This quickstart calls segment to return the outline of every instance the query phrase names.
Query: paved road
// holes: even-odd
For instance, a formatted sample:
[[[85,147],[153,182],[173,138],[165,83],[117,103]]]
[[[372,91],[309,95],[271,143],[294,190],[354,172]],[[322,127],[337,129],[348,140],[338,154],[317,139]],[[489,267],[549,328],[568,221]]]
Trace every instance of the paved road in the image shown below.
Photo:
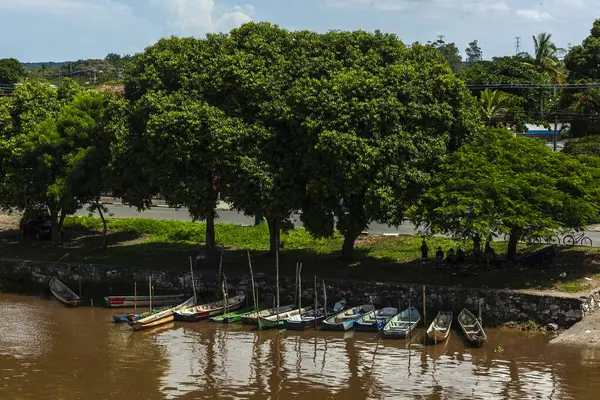
[[[147,218],[165,220],[182,220],[187,221],[191,220],[186,209],[174,209],[163,207],[154,207],[150,210],[139,212],[134,208],[120,204],[107,205],[111,216],[118,218]],[[418,233],[415,227],[408,222],[397,228],[388,226],[381,224],[373,224],[368,228],[368,232],[374,234],[397,234],[410,235]],[[242,225],[253,225],[254,219],[236,211],[226,210],[219,210],[218,213],[219,218],[218,222],[230,223]],[[591,231],[586,233],[592,240],[595,246],[600,246],[600,232]],[[302,223],[296,214],[295,219],[295,227],[302,227]],[[87,215],[87,211],[83,210],[78,213],[78,215]]]

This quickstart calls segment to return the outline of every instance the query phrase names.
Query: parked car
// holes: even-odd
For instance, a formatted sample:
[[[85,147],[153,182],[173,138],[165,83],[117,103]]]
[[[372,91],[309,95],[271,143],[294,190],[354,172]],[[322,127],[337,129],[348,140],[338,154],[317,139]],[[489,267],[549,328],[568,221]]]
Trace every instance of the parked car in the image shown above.
[[[35,237],[36,240],[48,240],[52,238],[52,224],[50,220],[50,217],[42,215],[38,215],[30,217],[24,216],[20,221],[20,231],[21,235],[26,236],[30,236]]]

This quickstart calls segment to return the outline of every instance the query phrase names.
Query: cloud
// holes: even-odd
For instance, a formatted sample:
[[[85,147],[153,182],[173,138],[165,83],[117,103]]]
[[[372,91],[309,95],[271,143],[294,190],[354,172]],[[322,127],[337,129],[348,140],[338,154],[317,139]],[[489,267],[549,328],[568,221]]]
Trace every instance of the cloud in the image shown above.
[[[421,15],[442,14],[453,12],[464,14],[480,13],[507,13],[510,9],[509,5],[503,0],[326,0],[325,4],[332,7],[356,9],[369,9],[383,11],[401,11],[414,10],[419,11]]]
[[[538,22],[546,20],[552,20],[554,19],[549,13],[545,12],[540,12],[535,10],[529,9],[522,9],[516,11],[516,15],[524,19],[530,20],[531,21]]]
[[[199,35],[209,32],[213,32],[228,31],[243,24],[252,20],[251,16],[254,12],[254,7],[249,5],[237,5],[229,9],[219,12],[217,9],[216,0],[161,0],[162,4],[166,7],[169,13],[168,24],[177,28],[184,34]]]

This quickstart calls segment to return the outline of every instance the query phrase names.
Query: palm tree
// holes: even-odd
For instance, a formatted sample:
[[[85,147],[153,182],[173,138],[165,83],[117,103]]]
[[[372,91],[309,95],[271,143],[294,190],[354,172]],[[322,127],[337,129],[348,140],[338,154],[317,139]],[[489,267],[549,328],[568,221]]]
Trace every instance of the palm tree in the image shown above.
[[[510,111],[510,97],[504,92],[497,90],[491,91],[487,89],[481,92],[479,100],[479,108],[482,118],[489,127],[496,126],[505,120]]]
[[[47,70],[47,68],[46,64],[41,64],[41,69],[37,72],[41,72],[43,77],[45,77],[46,72]]]
[[[560,56],[564,55],[566,51],[563,49],[558,47],[552,40],[552,34],[546,33],[541,33],[536,36],[533,36],[535,56],[532,60],[532,64],[542,71],[547,72],[557,84],[565,84],[566,78],[563,72],[563,66],[559,59]]]

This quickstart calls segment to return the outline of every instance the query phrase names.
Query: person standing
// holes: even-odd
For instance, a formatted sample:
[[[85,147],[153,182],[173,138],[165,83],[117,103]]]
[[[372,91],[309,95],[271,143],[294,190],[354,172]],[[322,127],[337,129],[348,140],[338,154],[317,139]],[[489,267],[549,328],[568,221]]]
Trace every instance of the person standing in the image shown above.
[[[428,253],[429,249],[425,241],[425,240],[422,241],[421,250],[421,254],[422,264],[425,264],[429,262],[428,255]]]

